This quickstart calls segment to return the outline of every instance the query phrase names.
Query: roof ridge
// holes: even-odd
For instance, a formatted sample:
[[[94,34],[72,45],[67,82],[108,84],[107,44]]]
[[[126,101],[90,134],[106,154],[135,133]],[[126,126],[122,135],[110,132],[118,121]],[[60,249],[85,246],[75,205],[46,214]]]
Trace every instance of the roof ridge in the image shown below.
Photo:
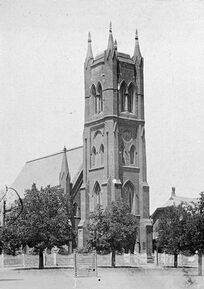
[[[65,151],[60,151],[60,152],[52,154],[42,157],[30,160],[31,161],[26,161],[26,163],[30,163],[36,161],[47,158],[58,155],[63,153]],[[75,148],[66,149],[66,152],[72,151],[77,149],[83,147],[82,144],[81,146],[73,147]]]

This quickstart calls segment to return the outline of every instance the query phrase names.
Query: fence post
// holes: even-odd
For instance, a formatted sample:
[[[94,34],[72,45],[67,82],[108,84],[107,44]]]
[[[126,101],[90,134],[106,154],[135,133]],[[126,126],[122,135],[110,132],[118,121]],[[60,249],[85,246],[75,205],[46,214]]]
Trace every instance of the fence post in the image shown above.
[[[164,250],[164,266],[166,266],[166,252]]]
[[[57,266],[57,254],[59,251],[59,250],[55,245],[52,249],[53,257],[54,266]]]
[[[159,257],[158,248],[156,251],[156,255],[155,262],[158,267],[159,264]]]
[[[1,258],[1,267],[4,268],[4,253],[2,249]]]
[[[24,268],[25,266],[25,255],[26,254],[22,253],[23,266]]]
[[[46,260],[47,262],[46,258],[47,260],[46,255],[46,248],[43,252],[43,261],[45,267],[46,265]]]
[[[56,252],[53,252],[53,260],[54,266],[57,266],[57,261],[56,258],[57,260],[56,256]]]
[[[178,266],[181,266],[181,253],[179,253],[178,258]]]
[[[76,250],[74,250],[74,275],[76,279],[77,275],[77,262],[76,258],[77,258],[76,254]]]
[[[98,275],[97,270],[97,253],[95,249],[93,253],[93,255],[95,264],[94,268],[95,266],[94,270],[95,268],[96,276]]]

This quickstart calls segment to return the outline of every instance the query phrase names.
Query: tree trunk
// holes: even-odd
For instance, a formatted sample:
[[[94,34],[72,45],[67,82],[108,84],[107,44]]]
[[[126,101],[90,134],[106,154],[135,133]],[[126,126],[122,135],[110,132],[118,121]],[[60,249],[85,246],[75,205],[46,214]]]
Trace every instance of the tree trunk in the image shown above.
[[[43,269],[44,267],[43,253],[43,250],[40,250],[39,253],[39,269]]]
[[[158,246],[156,248],[156,264],[158,267],[159,263],[159,259]]]
[[[115,267],[116,263],[115,265],[116,261],[116,253],[114,249],[112,249],[112,257],[111,261],[112,263],[112,267]]]
[[[202,276],[202,254],[199,250],[198,255],[198,275],[201,276]]]
[[[178,254],[176,253],[174,253],[174,267],[177,268],[178,266]]]

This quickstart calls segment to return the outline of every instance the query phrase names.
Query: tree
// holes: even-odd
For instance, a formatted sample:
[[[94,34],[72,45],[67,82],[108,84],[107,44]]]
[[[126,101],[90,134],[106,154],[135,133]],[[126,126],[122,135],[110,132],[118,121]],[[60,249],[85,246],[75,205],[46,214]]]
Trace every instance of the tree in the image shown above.
[[[19,218],[11,225],[11,220],[15,218],[16,212],[11,213],[3,230],[3,242],[8,245],[8,240],[11,242],[18,239],[17,247],[27,245],[38,251],[39,255],[39,269],[44,268],[43,259],[43,252],[46,248],[50,248],[57,246],[68,245],[69,241],[73,239],[74,234],[69,218],[67,198],[62,189],[46,187],[45,189],[38,190],[34,184],[31,190],[27,191],[23,200],[23,211]]]
[[[18,228],[13,226],[10,227],[6,226],[5,228],[1,228],[0,234],[1,242],[1,247],[4,251],[4,252],[12,255],[15,256],[16,252],[21,246],[21,240],[18,234]]]
[[[178,206],[170,206],[165,208],[159,219],[157,228],[158,238],[157,242],[158,242],[160,249],[164,250],[166,252],[174,255],[174,267],[177,267],[178,265],[177,259],[178,255],[181,251],[185,249],[185,226],[187,219],[187,212],[184,204],[182,204]]]
[[[95,248],[97,251],[101,251],[112,252],[112,266],[115,267],[115,259],[116,251],[121,251],[123,248],[126,251],[134,252],[134,248],[136,237],[138,225],[138,220],[136,216],[130,213],[130,210],[127,204],[122,201],[118,201],[116,202],[112,202],[110,206],[105,210],[98,208],[90,217],[90,221],[88,226],[89,234],[88,244],[91,248]]]
[[[202,255],[204,252],[204,192],[202,192],[198,201],[198,203],[193,206],[188,207],[188,219],[185,226],[185,245],[188,250],[193,254],[198,253],[198,275],[202,275]]]

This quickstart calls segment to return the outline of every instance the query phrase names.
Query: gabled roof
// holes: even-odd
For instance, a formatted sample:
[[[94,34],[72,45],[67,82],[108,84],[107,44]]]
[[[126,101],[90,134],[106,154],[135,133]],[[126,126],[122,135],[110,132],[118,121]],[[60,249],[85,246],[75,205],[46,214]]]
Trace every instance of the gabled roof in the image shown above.
[[[22,196],[27,188],[29,190],[34,182],[38,188],[45,187],[49,185],[52,186],[59,186],[59,176],[61,169],[64,151],[61,152],[50,155],[29,161],[26,162],[23,168],[12,185],[13,188],[17,190],[18,193]],[[82,169],[83,157],[83,147],[82,146],[71,149],[68,149],[66,152],[68,162],[69,170],[71,181],[74,185]]]
[[[158,216],[166,207],[173,206],[178,206],[183,203],[184,203],[188,205],[192,205],[197,203],[198,202],[198,198],[192,198],[180,196],[177,196],[175,192],[175,187],[172,187],[172,190],[170,198],[162,205],[164,206],[159,207],[155,210],[151,216],[151,217],[153,220],[154,223],[158,217]]]
[[[173,206],[173,205],[176,206],[180,205],[182,203],[192,204],[193,203],[197,203],[198,200],[195,198],[190,198],[179,196],[171,196],[165,203],[162,207]]]

